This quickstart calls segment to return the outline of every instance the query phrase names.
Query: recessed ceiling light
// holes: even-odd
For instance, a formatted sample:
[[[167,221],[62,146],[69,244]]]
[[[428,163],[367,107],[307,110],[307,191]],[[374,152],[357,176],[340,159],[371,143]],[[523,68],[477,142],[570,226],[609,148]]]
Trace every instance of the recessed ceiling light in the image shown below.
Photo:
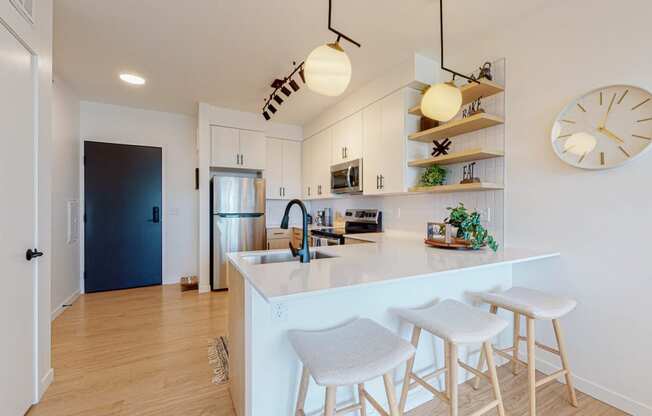
[[[121,74],[120,75],[120,79],[125,82],[134,85],[144,85],[147,81],[142,77],[132,74],[127,73],[123,73]]]

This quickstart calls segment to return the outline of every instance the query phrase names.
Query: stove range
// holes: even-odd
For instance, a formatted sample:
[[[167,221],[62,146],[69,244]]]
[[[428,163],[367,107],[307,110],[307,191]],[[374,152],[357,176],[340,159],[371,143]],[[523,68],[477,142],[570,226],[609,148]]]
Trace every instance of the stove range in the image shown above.
[[[382,212],[376,209],[347,209],[345,212],[345,227],[324,227],[312,230],[311,235],[313,246],[336,245],[341,245],[345,244],[344,234],[353,234],[382,232]]]

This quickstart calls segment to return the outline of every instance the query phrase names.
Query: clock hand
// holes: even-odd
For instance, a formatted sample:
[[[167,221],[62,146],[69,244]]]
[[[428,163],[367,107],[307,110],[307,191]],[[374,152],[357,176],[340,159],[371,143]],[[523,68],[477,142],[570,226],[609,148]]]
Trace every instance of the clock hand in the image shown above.
[[[604,128],[606,127],[606,123],[611,110],[612,110],[613,105],[617,94],[615,93],[614,93],[609,106],[601,124],[599,126],[599,130],[600,128]]]
[[[600,127],[599,126],[598,131],[602,133],[606,136],[620,144],[625,144],[624,140],[623,140],[613,133],[604,127]]]

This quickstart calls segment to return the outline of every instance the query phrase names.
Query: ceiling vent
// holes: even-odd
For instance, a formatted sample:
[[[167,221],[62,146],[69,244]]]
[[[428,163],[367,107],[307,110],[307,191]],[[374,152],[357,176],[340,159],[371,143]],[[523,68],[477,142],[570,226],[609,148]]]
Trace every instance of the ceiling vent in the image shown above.
[[[33,24],[34,22],[34,17],[33,13],[34,9],[33,4],[35,0],[9,0],[9,1],[25,19],[29,22]]]

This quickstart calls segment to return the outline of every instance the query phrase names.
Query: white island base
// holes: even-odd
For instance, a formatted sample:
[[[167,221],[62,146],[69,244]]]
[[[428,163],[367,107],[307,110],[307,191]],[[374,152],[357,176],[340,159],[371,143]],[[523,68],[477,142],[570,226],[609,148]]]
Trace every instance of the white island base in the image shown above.
[[[523,251],[503,254],[457,253],[423,248],[420,244],[392,241],[385,237],[375,244],[333,247],[320,250],[341,257],[318,260],[302,265],[297,263],[283,264],[251,265],[245,260],[247,253],[231,254],[228,270],[229,286],[229,327],[231,394],[237,416],[293,416],[302,367],[287,337],[289,329],[324,329],[340,325],[357,317],[370,318],[410,340],[411,326],[399,320],[392,312],[392,308],[419,307],[448,298],[474,304],[473,292],[509,289],[512,285],[512,263],[534,260],[555,255],[525,255]],[[392,249],[398,243],[403,251],[408,243],[416,251],[415,256],[433,271],[433,261],[450,262],[450,256],[484,256],[483,264],[426,274],[409,274],[403,277],[394,275],[398,270],[396,265],[384,274],[376,268],[388,259],[382,252]],[[415,364],[415,372],[422,375],[444,366],[443,342],[423,332]],[[307,415],[318,415],[323,410],[325,389],[311,381],[305,408]],[[432,399],[432,395],[423,389],[410,390],[406,411]],[[338,409],[354,402],[355,386],[339,388],[337,392]],[[460,358],[473,366],[477,364],[480,344],[460,348]],[[366,389],[384,405],[384,385],[381,377],[366,384]],[[371,272],[359,276],[360,281],[354,283],[345,271],[348,265],[358,272],[367,267]],[[506,331],[494,342],[503,347],[512,346],[511,331]],[[399,394],[404,372],[403,366],[394,372],[394,381]],[[459,381],[463,382],[472,376],[460,370]],[[443,375],[438,384],[436,380],[429,380],[443,391]],[[274,284],[267,286],[258,279],[274,279]],[[331,287],[323,287],[325,280],[330,279]],[[406,268],[415,273],[415,264]],[[511,321],[511,315],[505,313],[504,318]],[[375,414],[370,406],[367,415]]]

